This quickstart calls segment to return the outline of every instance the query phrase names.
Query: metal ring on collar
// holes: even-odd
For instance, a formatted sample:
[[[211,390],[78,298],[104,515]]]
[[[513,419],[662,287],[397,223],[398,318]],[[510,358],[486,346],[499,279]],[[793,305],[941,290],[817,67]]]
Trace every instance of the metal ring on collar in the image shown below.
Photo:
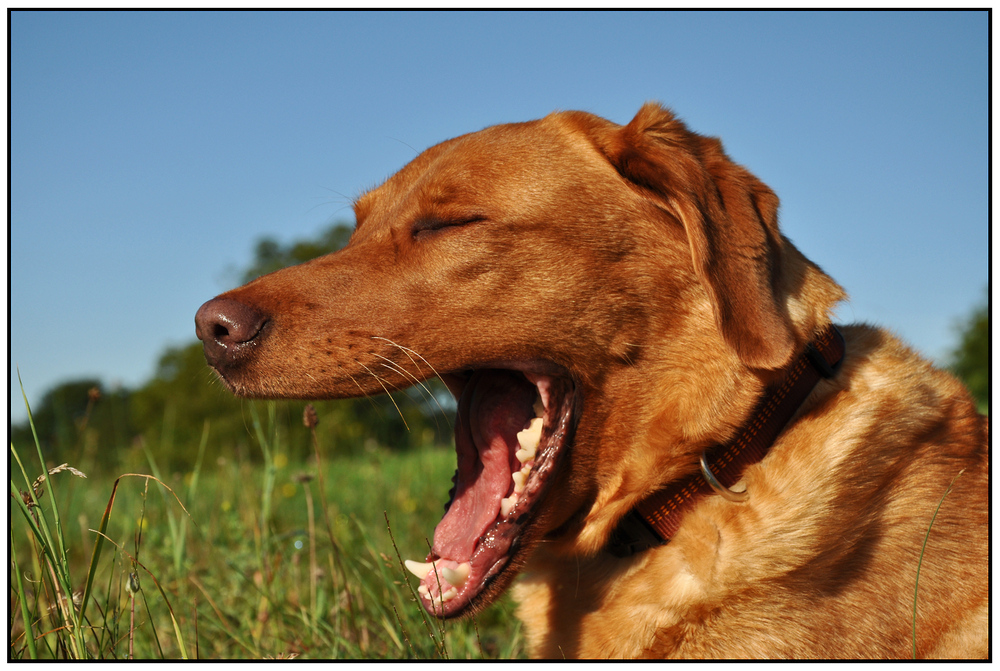
[[[704,452],[700,455],[700,464],[701,472],[705,480],[712,488],[715,491],[731,502],[742,502],[748,500],[749,496],[747,491],[738,492],[726,487],[721,483],[717,479],[709,467]]]

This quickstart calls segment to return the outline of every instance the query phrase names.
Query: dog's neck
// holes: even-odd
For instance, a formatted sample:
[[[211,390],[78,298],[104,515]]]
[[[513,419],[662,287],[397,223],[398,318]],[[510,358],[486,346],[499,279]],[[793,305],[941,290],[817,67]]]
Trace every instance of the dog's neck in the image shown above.
[[[726,490],[739,481],[746,467],[763,459],[776,439],[820,380],[834,377],[845,355],[845,342],[838,329],[830,324],[789,367],[780,381],[765,391],[748,422],[734,439],[725,444],[706,450],[702,459],[702,471],[675,482],[643,499],[625,516],[612,535],[606,550],[617,556],[624,557],[668,542],[676,532],[685,513],[696,505],[697,501],[716,490]]]

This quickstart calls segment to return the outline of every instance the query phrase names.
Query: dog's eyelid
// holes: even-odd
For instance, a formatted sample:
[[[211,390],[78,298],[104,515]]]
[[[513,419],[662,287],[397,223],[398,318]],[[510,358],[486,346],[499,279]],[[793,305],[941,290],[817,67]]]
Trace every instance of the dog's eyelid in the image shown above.
[[[440,231],[444,229],[462,227],[472,224],[479,223],[486,221],[486,217],[482,215],[467,215],[469,216],[442,218],[444,217],[424,217],[416,220],[412,227],[412,235],[416,237]]]

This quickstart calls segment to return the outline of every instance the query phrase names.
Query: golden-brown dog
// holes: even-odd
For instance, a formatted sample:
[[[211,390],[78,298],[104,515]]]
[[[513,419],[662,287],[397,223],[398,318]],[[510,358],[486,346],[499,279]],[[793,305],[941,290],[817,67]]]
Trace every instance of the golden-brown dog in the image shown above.
[[[648,103],[625,127],[579,111],[556,113],[537,121],[486,128],[433,146],[355,204],[357,230],[344,250],[258,279],[202,305],[195,322],[209,361],[233,392],[254,397],[329,398],[383,393],[439,374],[458,399],[456,485],[426,562],[407,562],[420,577],[423,607],[447,618],[488,604],[521,573],[515,592],[532,654],[539,657],[836,658],[978,657],[988,656],[988,427],[962,385],[880,330],[861,324],[830,330],[830,311],[844,295],[840,287],[779,234],[775,193],[725,155],[719,141],[694,134],[662,107]],[[683,488],[684,504],[654,503]],[[758,454],[732,457],[754,440]],[[785,386],[812,376],[804,391]],[[714,490],[704,482],[719,473]]]

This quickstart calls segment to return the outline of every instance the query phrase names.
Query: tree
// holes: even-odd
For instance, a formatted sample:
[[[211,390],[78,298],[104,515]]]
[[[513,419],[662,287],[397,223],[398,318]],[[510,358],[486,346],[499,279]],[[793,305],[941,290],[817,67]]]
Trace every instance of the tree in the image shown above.
[[[320,256],[340,249],[346,245],[353,231],[353,226],[345,222],[337,222],[324,231],[314,240],[299,240],[283,247],[271,237],[260,239],[255,247],[253,263],[241,274],[241,283],[245,283],[260,276],[292,265],[296,265]]]
[[[45,457],[60,458],[65,461],[73,460],[76,467],[87,468],[94,459],[100,460],[108,453],[96,450],[98,443],[119,446],[131,439],[133,431],[129,411],[130,392],[126,389],[107,390],[98,379],[82,379],[62,383],[47,391],[31,411],[40,446]],[[10,438],[15,447],[22,450],[34,445],[34,439],[29,422],[11,426]]]
[[[990,336],[989,299],[987,294],[980,304],[975,307],[970,315],[959,327],[960,342],[950,355],[950,366],[953,371],[966,385],[983,410],[989,411],[990,372],[989,368],[990,354]]]

